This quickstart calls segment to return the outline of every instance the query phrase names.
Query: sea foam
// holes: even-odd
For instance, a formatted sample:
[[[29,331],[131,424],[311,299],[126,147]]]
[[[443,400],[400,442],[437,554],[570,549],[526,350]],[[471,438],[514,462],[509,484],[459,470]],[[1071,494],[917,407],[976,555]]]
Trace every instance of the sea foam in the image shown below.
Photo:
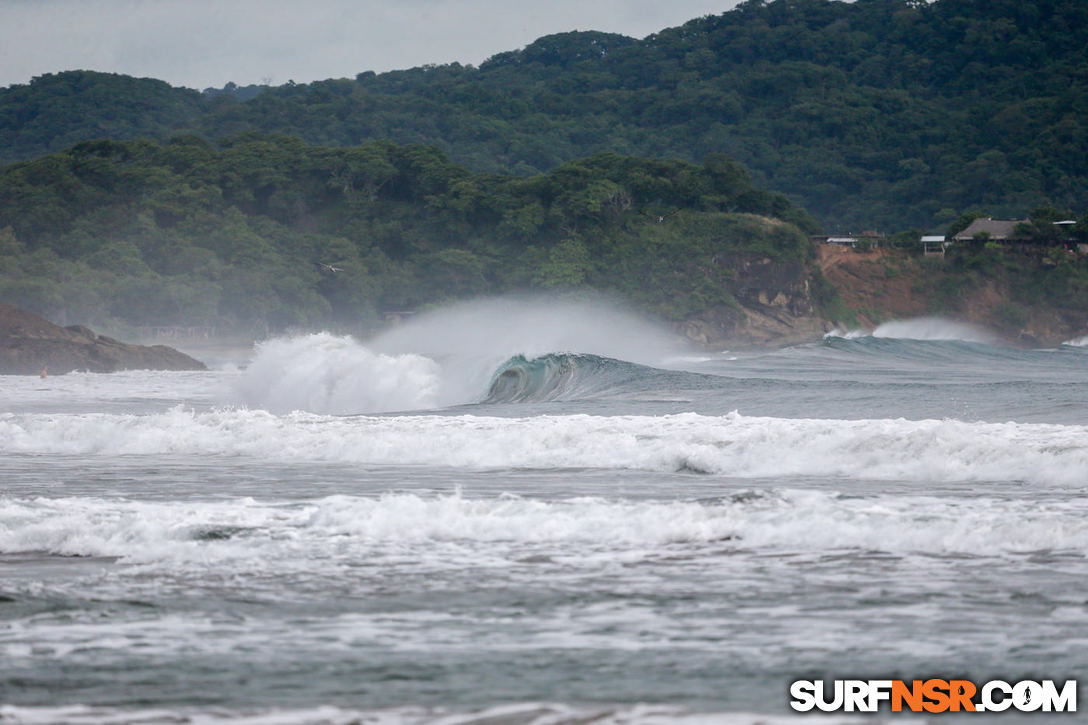
[[[478,567],[503,567],[529,553],[547,550],[578,558],[594,558],[599,551],[648,551],[676,545],[721,547],[813,553],[847,549],[898,553],[949,553],[979,555],[1041,551],[1088,554],[1088,520],[1083,502],[1035,502],[984,497],[961,500],[906,494],[844,496],[833,492],[777,489],[695,501],[629,501],[587,497],[546,501],[509,495],[474,498],[460,494],[436,495],[393,493],[372,497],[336,495],[308,501],[260,501],[244,499],[182,503],[93,498],[7,499],[0,502],[0,553],[37,551],[70,556],[118,557],[131,564],[174,563],[202,569],[207,567],[243,569],[255,575],[268,571],[307,572],[316,560],[366,560],[378,566],[389,556],[406,566],[405,553],[422,551],[438,562],[451,556]]]
[[[373,725],[482,725],[486,723],[502,723],[506,725],[580,725],[589,722],[599,725],[751,725],[857,725],[858,719],[849,716],[819,715],[790,716],[737,712],[702,712],[679,706],[646,704],[615,706],[606,705],[584,706],[530,702],[521,704],[507,704],[463,712],[447,707],[428,708],[415,706],[360,710],[329,705],[294,709],[261,708],[236,711],[227,708],[129,709],[85,706],[81,705],[32,707],[0,705],[0,719],[23,725],[52,725],[61,721],[73,725],[144,725],[157,722],[170,723],[182,722],[198,725],[355,725],[362,723]],[[922,720],[898,718],[894,721],[903,725],[915,725]]]
[[[790,419],[739,415],[705,416],[692,413],[664,416],[541,416],[526,418],[433,415],[331,417],[298,412],[280,416],[264,411],[229,408],[199,412],[177,407],[164,413],[140,416],[111,414],[0,414],[0,454],[239,456],[261,461],[317,461],[373,465],[418,465],[478,469],[558,469],[581,468],[686,471],[740,477],[816,476],[866,480],[941,481],[1013,481],[1082,484],[1088,479],[1088,426],[889,419],[865,420]]]

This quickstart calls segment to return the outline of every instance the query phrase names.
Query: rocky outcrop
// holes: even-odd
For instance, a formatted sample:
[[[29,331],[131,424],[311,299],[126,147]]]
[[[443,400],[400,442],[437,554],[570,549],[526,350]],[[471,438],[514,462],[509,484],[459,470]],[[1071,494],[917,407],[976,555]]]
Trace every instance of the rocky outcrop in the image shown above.
[[[773,347],[805,343],[819,339],[834,326],[821,317],[814,307],[809,282],[811,272],[804,262],[796,261],[775,261],[766,256],[751,255],[742,259],[731,257],[728,261],[734,270],[727,286],[738,304],[713,306],[680,323],[679,330],[688,340],[707,347]]]
[[[169,370],[206,370],[204,363],[165,345],[145,346],[124,343],[103,335],[98,335],[85,326],[60,327],[24,310],[0,303],[0,374],[39,374],[45,367],[51,375],[74,371],[103,372],[138,369]]]
[[[758,308],[717,306],[706,310],[682,323],[679,330],[687,340],[711,349],[746,348],[765,348],[795,345],[819,340],[834,327],[816,315],[797,316],[785,311],[762,306]]]

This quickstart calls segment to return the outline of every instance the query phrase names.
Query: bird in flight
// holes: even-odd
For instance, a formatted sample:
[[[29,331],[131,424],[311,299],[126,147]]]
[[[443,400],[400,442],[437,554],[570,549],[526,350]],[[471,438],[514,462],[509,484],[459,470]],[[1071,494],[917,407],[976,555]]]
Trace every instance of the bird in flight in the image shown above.
[[[651,214],[644,211],[640,211],[640,213],[654,220],[658,223],[663,223],[667,219],[668,219],[681,211],[680,209],[676,209],[664,215],[660,214]]]
[[[316,263],[324,270],[333,273],[339,272],[343,271],[343,269],[332,264]]]

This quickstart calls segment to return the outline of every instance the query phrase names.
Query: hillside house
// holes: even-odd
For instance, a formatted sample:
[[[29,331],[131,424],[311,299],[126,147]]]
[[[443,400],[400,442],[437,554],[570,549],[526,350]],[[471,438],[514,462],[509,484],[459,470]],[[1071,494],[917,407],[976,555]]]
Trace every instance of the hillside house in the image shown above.
[[[944,235],[929,235],[920,237],[924,256],[938,255],[943,257],[948,243]]]
[[[847,236],[828,236],[824,243],[832,245],[856,247],[858,242],[858,238]]]
[[[860,235],[851,233],[842,234],[820,235],[815,235],[809,237],[813,243],[855,248],[861,244],[871,248],[879,246],[885,236],[875,231],[864,231]]]
[[[980,218],[975,220],[965,229],[953,237],[955,242],[971,242],[978,233],[988,233],[990,241],[1001,242],[1023,241],[1022,237],[1016,231],[1017,226],[1026,222],[1028,220],[997,220],[989,218]]]

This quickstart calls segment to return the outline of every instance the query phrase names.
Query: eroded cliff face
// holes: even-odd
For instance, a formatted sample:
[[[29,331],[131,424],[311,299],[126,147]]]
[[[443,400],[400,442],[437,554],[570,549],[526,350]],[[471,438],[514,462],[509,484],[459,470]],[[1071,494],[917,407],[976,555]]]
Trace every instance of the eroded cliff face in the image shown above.
[[[812,262],[780,262],[759,255],[724,260],[718,275],[737,301],[737,305],[718,305],[702,311],[677,324],[678,331],[691,342],[713,349],[745,347],[777,347],[816,341],[834,328],[872,330],[883,322],[927,316],[938,316],[968,322],[988,329],[1006,344],[1028,347],[1054,347],[1066,341],[1088,335],[1088,310],[1052,307],[1044,304],[1027,305],[1014,302],[1007,279],[985,279],[967,284],[967,276],[941,259],[923,259],[907,253],[877,249],[866,252],[821,244]],[[813,286],[819,274],[839,297],[832,313],[819,308]]]
[[[833,325],[822,318],[816,309],[811,288],[812,267],[801,261],[780,262],[759,254],[729,258],[728,286],[738,305],[718,305],[698,313],[679,324],[679,330],[688,340],[707,347],[762,347],[798,344],[820,339]]]
[[[172,348],[163,345],[147,346],[128,344],[97,334],[85,326],[60,327],[24,310],[0,302],[0,374],[36,375],[46,368],[49,375],[66,373],[76,370],[91,372],[110,372],[133,369],[178,370],[206,370],[204,364]]]
[[[822,244],[817,250],[816,265],[827,281],[837,289],[844,308],[853,319],[828,321],[837,326],[872,329],[884,321],[924,316],[940,316],[969,322],[989,329],[1008,344],[1030,347],[1054,347],[1066,341],[1088,334],[1088,310],[1061,309],[1043,304],[1028,305],[1016,303],[1006,280],[988,279],[967,286],[964,272],[951,269],[947,261],[940,257],[927,259],[903,253],[879,249],[863,252]]]

